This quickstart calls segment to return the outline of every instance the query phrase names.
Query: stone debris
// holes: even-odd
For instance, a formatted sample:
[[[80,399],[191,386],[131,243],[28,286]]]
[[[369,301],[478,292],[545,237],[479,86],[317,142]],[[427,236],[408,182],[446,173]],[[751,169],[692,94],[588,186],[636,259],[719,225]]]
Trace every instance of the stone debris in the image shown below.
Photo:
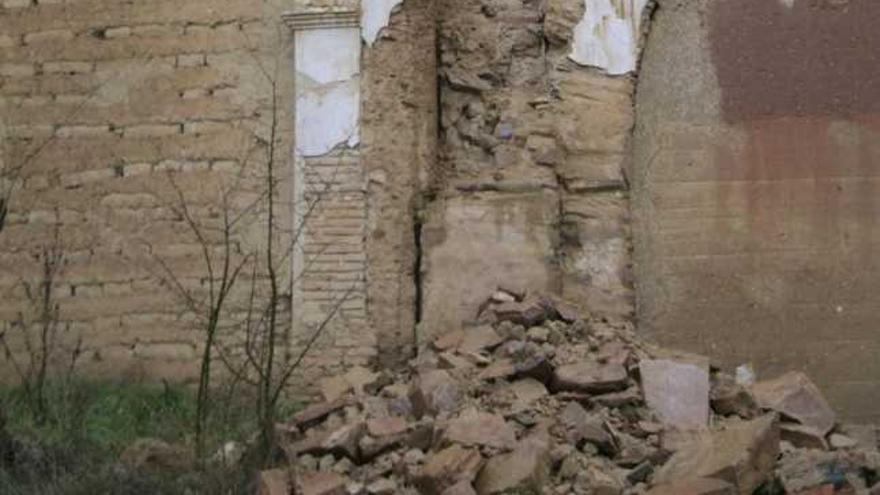
[[[611,363],[602,363],[591,361],[575,363],[558,367],[554,376],[554,386],[555,390],[591,393],[602,393],[622,390],[627,388],[629,378],[626,370],[622,365]]]
[[[734,487],[725,481],[709,478],[696,478],[663,485],[657,485],[647,492],[647,495],[735,495]]]
[[[291,490],[290,479],[290,474],[287,470],[281,469],[273,469],[260,472],[258,482],[257,495],[289,495]]]
[[[441,442],[466,446],[491,448],[501,451],[511,450],[516,442],[516,431],[502,416],[469,410],[450,422],[442,436]]]
[[[334,472],[324,471],[320,471],[298,476],[295,485],[295,493],[299,495],[347,495],[346,482],[345,477]]]
[[[410,399],[416,416],[435,415],[442,413],[449,413],[455,410],[459,403],[461,394],[459,384],[445,370],[431,370],[419,375],[413,383]]]
[[[424,346],[406,369],[377,373],[362,368],[324,382],[327,401],[305,409],[280,426],[291,484],[295,494],[334,495],[426,494],[431,495],[557,494],[594,495],[719,495],[822,493],[879,493],[880,453],[877,448],[877,430],[869,426],[840,425],[816,386],[799,372],[755,384],[738,383],[735,377],[710,368],[708,359],[664,350],[639,340],[630,326],[583,313],[556,299],[500,289],[481,306],[479,320],[474,326],[453,329]],[[262,473],[263,485],[284,477],[272,471]]]
[[[698,364],[665,359],[647,359],[640,362],[640,375],[647,405],[657,416],[660,421],[669,426],[683,428],[701,428],[707,425],[709,414],[709,399],[710,385],[708,360]]]
[[[760,412],[759,408],[754,397],[748,388],[737,382],[734,378],[727,375],[717,374],[714,379],[710,393],[710,404],[713,411],[717,414],[724,416],[729,416],[736,415],[744,419],[751,419],[758,416]]]
[[[775,415],[768,415],[757,419],[745,422],[732,422],[719,429],[708,431],[698,431],[693,435],[693,439],[681,447],[658,472],[655,479],[660,482],[672,482],[690,477],[721,479],[735,487],[737,494],[750,495],[760,486],[770,480],[779,451],[779,439],[778,422]]]
[[[765,409],[773,410],[804,425],[813,427],[825,435],[829,433],[834,426],[836,421],[835,414],[818,389],[807,376],[799,372],[791,372],[775,379],[757,383],[751,388],[759,406]]]
[[[802,448],[822,450],[829,450],[829,443],[819,430],[811,427],[798,424],[791,424],[787,423],[780,425],[781,440],[789,442],[793,446],[797,448]]]
[[[538,491],[546,484],[550,474],[551,465],[550,450],[552,441],[546,431],[538,430],[522,440],[513,452],[496,456],[489,460],[480,472],[476,482],[476,492],[482,494],[523,493],[527,490]]]
[[[482,468],[484,461],[478,450],[466,449],[458,445],[454,445],[446,449],[432,454],[421,468],[416,470],[413,474],[413,484],[419,488],[421,492],[430,495],[441,494],[447,489],[461,483],[471,483]]]

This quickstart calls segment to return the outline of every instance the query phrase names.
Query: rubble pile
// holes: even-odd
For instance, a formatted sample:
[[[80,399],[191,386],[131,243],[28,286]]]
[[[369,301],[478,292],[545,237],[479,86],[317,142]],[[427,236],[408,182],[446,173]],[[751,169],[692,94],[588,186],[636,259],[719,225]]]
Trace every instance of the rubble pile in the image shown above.
[[[618,495],[623,494],[678,495],[880,493],[876,478],[880,465],[875,428],[837,425],[834,413],[808,378],[799,372],[751,385],[712,368],[707,358],[660,349],[639,340],[629,326],[583,315],[564,301],[499,289],[482,307],[477,324],[439,336],[423,349],[405,372],[354,370],[321,383],[326,400],[302,411],[278,427],[289,466],[261,473],[261,492],[267,495],[425,494],[429,495],[560,494]]]

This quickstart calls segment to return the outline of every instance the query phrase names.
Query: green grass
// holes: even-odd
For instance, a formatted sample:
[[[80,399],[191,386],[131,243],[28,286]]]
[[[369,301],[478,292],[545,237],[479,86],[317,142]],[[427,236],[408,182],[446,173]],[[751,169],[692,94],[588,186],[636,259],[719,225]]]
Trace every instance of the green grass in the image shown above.
[[[70,440],[86,443],[114,455],[138,438],[151,437],[179,443],[191,443],[192,422],[195,412],[195,402],[192,392],[182,387],[167,387],[145,384],[76,382],[71,384],[51,384],[47,387],[48,407],[46,424],[38,425],[19,389],[0,389],[0,399],[4,404],[8,420],[8,430],[15,435],[36,436],[50,444]],[[239,439],[250,428],[248,404],[221,404],[221,400],[215,400],[214,414],[209,419],[209,445],[229,439]]]
[[[13,466],[0,469],[0,494],[76,495],[129,494],[239,493],[214,487],[218,473],[190,473],[175,477],[124,472],[115,463],[120,453],[137,439],[147,437],[160,439],[192,448],[192,422],[195,411],[194,395],[186,388],[157,386],[147,384],[74,382],[50,384],[46,390],[48,408],[45,421],[40,424],[28,406],[28,402],[20,389],[0,389],[0,396],[7,418],[7,431],[24,445],[24,452]],[[209,455],[227,440],[243,440],[254,430],[252,406],[246,401],[228,402],[218,393],[212,401],[213,407],[207,430],[206,443]]]

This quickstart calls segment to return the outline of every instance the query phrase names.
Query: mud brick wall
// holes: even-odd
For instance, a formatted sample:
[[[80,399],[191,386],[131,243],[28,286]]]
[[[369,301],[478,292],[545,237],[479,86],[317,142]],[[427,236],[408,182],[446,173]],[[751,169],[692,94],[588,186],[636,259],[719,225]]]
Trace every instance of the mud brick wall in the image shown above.
[[[277,107],[281,148],[290,146],[293,75],[289,61],[292,37],[280,21],[285,2],[230,0],[129,2],[118,0],[80,0],[76,1],[5,1],[0,12],[0,89],[2,100],[3,157],[5,165],[25,164],[16,183],[5,228],[0,235],[0,320],[11,321],[25,306],[19,280],[34,280],[40,269],[35,256],[50,239],[57,219],[67,261],[54,298],[60,306],[66,344],[82,335],[84,351],[79,368],[83,373],[106,377],[134,376],[187,381],[195,372],[200,338],[170,290],[157,282],[155,260],[161,258],[184,283],[196,286],[206,283],[200,245],[171,207],[175,194],[166,173],[172,169],[193,215],[201,219],[218,218],[221,203],[218,193],[252,158],[255,142],[266,137],[271,110]],[[281,177],[279,200],[289,204],[290,163],[278,163]],[[241,201],[260,192],[259,183],[243,184]],[[277,85],[278,106],[271,104],[272,85],[264,70]],[[9,360],[0,360],[3,376],[11,377]],[[247,236],[254,242],[263,236],[258,228]],[[21,342],[13,342],[14,351],[23,357]]]

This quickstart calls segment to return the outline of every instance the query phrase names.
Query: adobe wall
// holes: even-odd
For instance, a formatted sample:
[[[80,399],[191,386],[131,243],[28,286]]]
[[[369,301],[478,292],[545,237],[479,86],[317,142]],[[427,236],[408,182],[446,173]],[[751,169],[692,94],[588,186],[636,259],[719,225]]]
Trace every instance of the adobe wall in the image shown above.
[[[85,342],[81,369],[104,377],[129,373],[176,380],[191,377],[197,349],[191,330],[180,319],[175,301],[152,274],[153,254],[163,258],[183,280],[193,281],[205,276],[198,267],[199,246],[165,201],[172,192],[164,172],[175,169],[194,211],[205,214],[215,206],[217,185],[240,167],[259,113],[266,108],[267,85],[256,76],[256,61],[275,50],[247,53],[271,45],[286,50],[269,23],[281,6],[246,0],[128,2],[85,0],[73,2],[4,1],[0,17],[0,64],[5,164],[24,164],[0,241],[0,259],[3,293],[0,318],[10,322],[24,305],[17,283],[20,277],[32,281],[40,269],[33,255],[51,238],[56,208],[62,223],[61,236],[68,263],[56,293],[69,342],[80,334]],[[3,376],[12,377],[5,359]]]
[[[164,263],[187,288],[204,289],[208,278],[200,243],[188,228],[167,173],[170,169],[194,219],[216,228],[223,211],[221,194],[244,168],[254,170],[276,123],[280,248],[298,231],[297,254],[281,260],[284,296],[293,298],[293,333],[288,333],[292,356],[340,301],[338,315],[302,367],[312,379],[349,366],[375,362],[379,347],[411,346],[413,342],[415,245],[412,221],[422,171],[434,154],[436,99],[430,2],[408,1],[372,43],[361,43],[361,29],[356,27],[356,124],[360,139],[321,153],[303,154],[310,136],[298,136],[294,125],[306,75],[297,64],[296,33],[282,14],[325,9],[348,10],[359,23],[357,2],[330,2],[229,0],[130,2],[112,0],[6,1],[0,9],[0,80],[4,166],[25,165],[8,185],[13,193],[0,241],[0,320],[11,323],[27,305],[20,280],[37,281],[40,267],[35,255],[48,244],[57,222],[67,263],[53,297],[60,307],[64,344],[71,346],[81,336],[84,349],[77,368],[87,375],[107,377],[133,376],[184,381],[194,378],[203,338],[172,289],[161,284]],[[265,189],[254,173],[239,188],[230,208],[244,212]],[[264,244],[265,225],[255,218],[235,235],[243,253]],[[228,324],[242,317],[247,288],[240,283]],[[19,363],[26,363],[26,348],[15,330],[6,332]],[[299,224],[297,205],[319,194],[321,204]],[[14,379],[11,360],[2,359],[2,376]],[[216,255],[221,246],[215,234],[207,242]]]
[[[880,66],[878,62],[880,6],[874,1],[661,0],[652,24],[638,86],[634,173],[639,322],[643,330],[663,343],[713,355],[725,368],[753,362],[762,376],[772,376],[786,370],[804,370],[819,383],[833,405],[854,420],[877,420],[880,367],[876,315],[880,307],[874,289],[880,282],[876,252],[877,241],[878,187]]]

